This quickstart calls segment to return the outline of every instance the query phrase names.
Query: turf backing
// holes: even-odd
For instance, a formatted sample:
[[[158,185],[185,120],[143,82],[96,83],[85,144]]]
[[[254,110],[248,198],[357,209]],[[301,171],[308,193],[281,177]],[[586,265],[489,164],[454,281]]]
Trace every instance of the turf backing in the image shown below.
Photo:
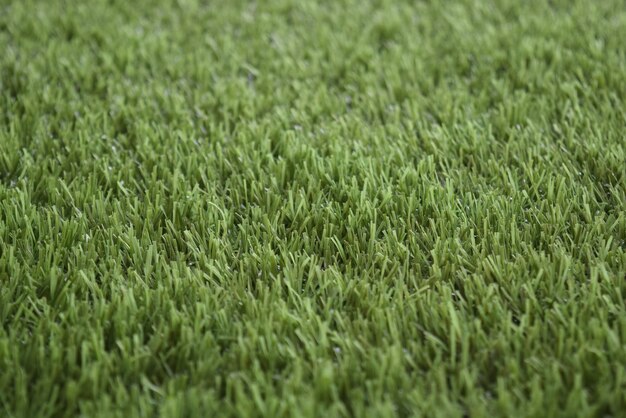
[[[613,417],[626,416],[626,4],[620,0],[291,1],[95,0],[0,0],[0,416],[19,417]]]

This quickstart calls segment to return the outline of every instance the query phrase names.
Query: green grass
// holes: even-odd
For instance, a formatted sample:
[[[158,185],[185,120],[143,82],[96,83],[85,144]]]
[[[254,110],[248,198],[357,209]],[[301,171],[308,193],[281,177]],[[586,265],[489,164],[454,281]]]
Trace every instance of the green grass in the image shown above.
[[[5,417],[525,417],[626,417],[626,4],[620,0],[290,1],[95,0],[83,1],[0,0],[0,416]]]

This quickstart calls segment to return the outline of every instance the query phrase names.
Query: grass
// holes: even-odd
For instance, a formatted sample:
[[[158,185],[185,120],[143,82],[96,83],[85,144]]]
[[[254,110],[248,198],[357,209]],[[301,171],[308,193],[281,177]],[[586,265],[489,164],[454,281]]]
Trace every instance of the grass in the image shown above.
[[[451,1],[227,1],[158,0],[118,1],[0,0],[0,257],[0,417],[625,417],[626,403],[626,9],[622,1],[459,0]]]

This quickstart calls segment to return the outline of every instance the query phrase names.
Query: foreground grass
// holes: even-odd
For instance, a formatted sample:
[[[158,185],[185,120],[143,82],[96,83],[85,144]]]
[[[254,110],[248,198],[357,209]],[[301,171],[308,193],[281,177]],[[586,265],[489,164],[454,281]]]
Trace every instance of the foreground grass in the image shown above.
[[[625,172],[626,10],[622,1],[274,1],[30,1],[0,1],[0,180],[0,416],[21,417],[243,416],[502,417],[624,416],[626,409],[626,176]]]

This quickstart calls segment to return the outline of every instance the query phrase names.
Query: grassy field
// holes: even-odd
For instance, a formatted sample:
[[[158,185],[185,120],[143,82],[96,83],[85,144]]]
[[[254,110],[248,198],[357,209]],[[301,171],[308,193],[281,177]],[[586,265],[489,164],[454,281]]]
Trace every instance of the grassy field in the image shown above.
[[[0,0],[0,417],[461,417],[625,417],[626,413],[626,5],[622,0],[295,1],[54,0]]]

